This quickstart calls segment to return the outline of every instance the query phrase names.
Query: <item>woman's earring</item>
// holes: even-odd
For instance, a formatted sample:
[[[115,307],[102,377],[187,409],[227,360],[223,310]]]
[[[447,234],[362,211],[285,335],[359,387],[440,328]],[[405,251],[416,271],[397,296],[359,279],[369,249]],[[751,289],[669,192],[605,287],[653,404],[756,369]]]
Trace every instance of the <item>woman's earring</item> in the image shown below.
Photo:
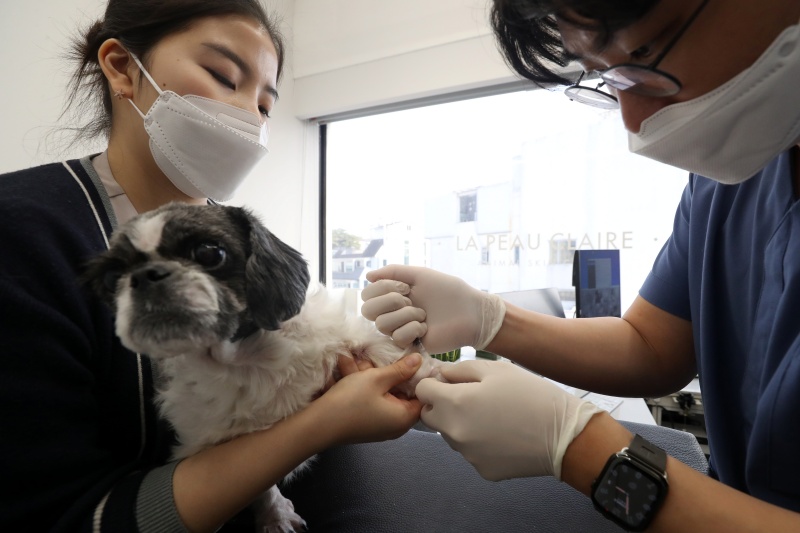
[[[113,96],[121,100],[122,99],[125,97],[125,94],[123,90],[119,89],[115,91]]]

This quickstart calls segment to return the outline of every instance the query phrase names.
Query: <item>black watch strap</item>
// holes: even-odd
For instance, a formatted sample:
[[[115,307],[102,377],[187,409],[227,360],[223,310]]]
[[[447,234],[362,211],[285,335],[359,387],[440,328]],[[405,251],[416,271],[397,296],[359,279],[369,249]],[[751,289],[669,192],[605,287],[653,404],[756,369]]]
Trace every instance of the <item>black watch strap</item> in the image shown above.
[[[652,444],[636,433],[628,448],[628,454],[643,462],[653,469],[662,474],[666,472],[667,456],[666,452],[660,448]]]

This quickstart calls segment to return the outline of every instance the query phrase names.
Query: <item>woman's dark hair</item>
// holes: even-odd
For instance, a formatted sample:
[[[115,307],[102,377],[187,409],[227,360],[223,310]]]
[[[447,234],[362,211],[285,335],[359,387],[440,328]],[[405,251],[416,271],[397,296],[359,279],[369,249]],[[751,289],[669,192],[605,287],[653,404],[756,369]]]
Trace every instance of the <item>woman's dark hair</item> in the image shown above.
[[[100,136],[109,136],[111,125],[111,97],[107,81],[99,65],[97,55],[102,43],[111,38],[118,38],[127,49],[145,62],[146,55],[162,38],[186,29],[196,20],[204,17],[226,15],[241,15],[257,21],[269,34],[276,49],[278,62],[277,81],[281,79],[285,50],[283,40],[276,23],[268,16],[259,0],[109,0],[103,20],[96,21],[78,35],[72,45],[68,58],[78,63],[78,67],[70,79],[67,110],[71,109],[85,123],[73,129],[78,133],[75,141],[91,139]]]
[[[541,86],[570,85],[575,81],[564,77],[557,67],[564,68],[577,58],[564,49],[556,18],[560,18],[582,28],[597,32],[600,46],[607,43],[614,32],[637,21],[645,15],[660,0],[494,0],[491,12],[491,24],[501,52],[509,66],[521,76],[535,82]]]

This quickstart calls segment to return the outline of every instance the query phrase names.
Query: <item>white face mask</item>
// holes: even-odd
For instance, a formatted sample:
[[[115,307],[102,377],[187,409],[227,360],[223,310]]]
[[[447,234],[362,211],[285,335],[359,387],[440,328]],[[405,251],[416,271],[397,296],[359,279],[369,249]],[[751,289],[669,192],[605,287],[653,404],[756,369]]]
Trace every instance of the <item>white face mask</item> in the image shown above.
[[[737,184],[749,179],[780,153],[798,143],[800,136],[800,24],[786,28],[753,65],[714,91],[692,100],[665,107],[644,121],[638,134],[628,133],[630,152],[699,174],[725,184]]]
[[[218,201],[229,200],[254,167],[267,153],[268,131],[258,115],[228,104],[194,95],[179,96],[172,91],[162,91],[144,68],[139,59],[133,56],[141,71],[160,94],[145,116],[133,102],[129,100],[144,120],[144,126],[150,138],[150,149],[158,166],[176,187],[191,198],[208,198]]]

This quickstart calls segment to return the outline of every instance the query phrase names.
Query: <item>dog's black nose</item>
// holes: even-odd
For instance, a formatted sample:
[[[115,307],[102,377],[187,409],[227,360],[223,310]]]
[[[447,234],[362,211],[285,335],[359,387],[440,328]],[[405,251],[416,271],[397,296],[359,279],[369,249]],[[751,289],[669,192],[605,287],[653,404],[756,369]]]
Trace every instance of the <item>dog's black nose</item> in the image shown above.
[[[164,267],[156,265],[143,268],[131,274],[130,283],[131,288],[136,289],[146,289],[151,283],[156,283],[166,278],[170,275],[170,271]]]

